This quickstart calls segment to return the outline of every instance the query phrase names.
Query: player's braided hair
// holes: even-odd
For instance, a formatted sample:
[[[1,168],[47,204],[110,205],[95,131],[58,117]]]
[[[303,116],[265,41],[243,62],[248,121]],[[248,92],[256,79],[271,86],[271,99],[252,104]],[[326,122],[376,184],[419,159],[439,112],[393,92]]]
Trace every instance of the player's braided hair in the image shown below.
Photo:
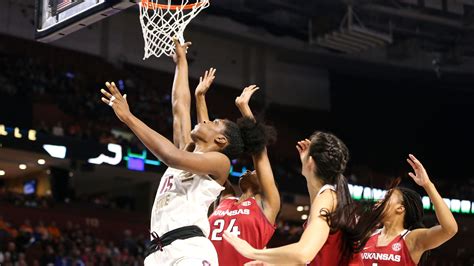
[[[354,240],[352,231],[356,222],[354,207],[346,179],[343,175],[349,160],[349,152],[347,146],[337,137],[334,134],[317,131],[311,137],[311,144],[309,150],[309,154],[314,160],[316,164],[316,176],[323,181],[324,184],[330,184],[336,186],[337,205],[331,213],[328,209],[323,209],[319,210],[320,216],[326,219],[331,229],[332,234],[339,230],[342,234],[342,263],[345,264],[350,260],[351,255],[354,251],[354,243],[358,240]]]
[[[347,163],[349,160],[349,151],[345,144],[333,134],[317,131],[311,137],[311,144],[309,153],[315,161],[317,166],[316,169],[316,175],[320,178],[327,184],[336,184],[337,179],[345,170]]]

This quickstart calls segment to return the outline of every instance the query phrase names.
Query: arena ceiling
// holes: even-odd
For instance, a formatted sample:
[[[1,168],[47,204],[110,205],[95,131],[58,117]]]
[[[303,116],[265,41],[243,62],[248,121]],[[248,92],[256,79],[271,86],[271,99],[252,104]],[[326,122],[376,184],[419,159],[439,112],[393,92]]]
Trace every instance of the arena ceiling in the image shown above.
[[[258,1],[246,0],[240,1],[220,0],[213,2],[213,8],[209,11],[221,15],[230,17],[239,22],[257,27],[263,27],[268,31],[276,35],[289,36],[310,41],[313,45],[318,46],[317,39],[329,34],[333,34],[346,26],[344,20],[350,6],[354,22],[359,22],[371,30],[393,36],[393,42],[385,46],[383,51],[359,53],[357,57],[362,58],[385,57],[386,61],[398,62],[424,56],[429,57],[434,68],[446,66],[462,69],[463,65],[470,64],[474,59],[474,1],[468,0],[459,1],[455,0],[442,1],[438,0],[386,0],[382,1],[374,0],[346,0],[342,1],[320,0],[307,1],[301,0],[264,0]],[[341,53],[341,50],[325,47],[330,53]]]

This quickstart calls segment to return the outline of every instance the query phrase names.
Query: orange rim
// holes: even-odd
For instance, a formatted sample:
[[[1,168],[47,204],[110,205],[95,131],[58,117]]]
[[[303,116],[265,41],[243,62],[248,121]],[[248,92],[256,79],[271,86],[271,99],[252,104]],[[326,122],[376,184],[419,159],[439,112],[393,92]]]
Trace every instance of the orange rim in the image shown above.
[[[149,0],[141,0],[141,4],[148,9],[152,10],[159,9],[175,10],[179,10],[184,9],[184,10],[188,9],[192,9],[195,7],[200,7],[204,5],[209,1],[205,0],[191,4],[183,5],[174,5],[160,4],[154,3]]]

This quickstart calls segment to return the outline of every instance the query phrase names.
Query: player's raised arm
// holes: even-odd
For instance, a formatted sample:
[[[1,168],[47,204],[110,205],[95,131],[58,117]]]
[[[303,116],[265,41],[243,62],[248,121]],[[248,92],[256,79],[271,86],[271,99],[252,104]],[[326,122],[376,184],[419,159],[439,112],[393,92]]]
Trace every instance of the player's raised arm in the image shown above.
[[[414,259],[419,259],[424,252],[437,247],[449,240],[457,233],[458,227],[455,218],[446,204],[438,192],[435,186],[431,181],[425,169],[419,160],[414,156],[410,154],[407,161],[413,169],[414,173],[410,172],[409,175],[418,185],[424,188],[433,204],[439,225],[429,228],[422,228],[413,230],[410,234],[407,235],[407,241],[414,243],[414,247],[411,253]]]
[[[280,209],[280,195],[275,182],[266,147],[262,151],[252,156],[253,162],[261,188],[262,206],[261,206],[264,213],[267,218],[272,224],[275,223],[276,218]],[[249,102],[252,96],[259,88],[255,85],[252,85],[245,88],[240,96],[236,98],[235,103],[242,115],[242,116],[252,118],[255,122],[255,118],[249,105]]]
[[[180,149],[184,149],[186,145],[192,142],[191,135],[191,121],[190,112],[191,98],[188,77],[188,63],[186,57],[186,52],[191,43],[180,44],[178,38],[173,39],[176,48],[173,57],[176,66],[171,98],[172,98],[173,128],[173,143]]]
[[[163,136],[149,127],[131,113],[126,99],[126,95],[122,96],[114,83],[106,83],[109,92],[103,89],[101,91],[104,96],[102,101],[112,107],[117,117],[129,127],[141,141],[154,155],[168,166],[197,174],[206,175],[210,175],[217,179],[226,180],[230,169],[230,162],[227,156],[219,152],[193,153],[178,149],[176,146]]]
[[[204,77],[200,77],[200,81],[195,91],[197,118],[198,123],[201,123],[203,121],[209,121],[210,119],[209,120],[208,110],[206,102],[206,94],[208,90],[212,84],[215,78],[215,74],[216,70],[215,68],[210,68],[209,70],[205,71]]]

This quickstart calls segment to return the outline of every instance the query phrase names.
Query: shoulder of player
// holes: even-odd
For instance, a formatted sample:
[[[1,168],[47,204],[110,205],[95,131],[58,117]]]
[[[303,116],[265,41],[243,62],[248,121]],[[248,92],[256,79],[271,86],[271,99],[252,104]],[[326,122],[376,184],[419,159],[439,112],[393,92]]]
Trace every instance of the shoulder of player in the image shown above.
[[[316,197],[314,199],[311,205],[311,212],[317,212],[312,214],[320,215],[320,210],[325,209],[326,209],[330,212],[334,211],[337,201],[336,193],[334,191],[330,190],[326,190]]]
[[[226,180],[228,176],[229,170],[230,172],[231,163],[230,159],[224,154],[220,152],[213,152],[215,151],[211,152],[203,153],[203,155],[216,161],[215,166],[219,165],[220,167],[221,175],[217,178],[223,178]]]
[[[335,191],[330,189],[326,189],[314,199],[313,204],[318,202],[325,203],[329,203],[333,204],[337,203],[337,195]]]
[[[324,191],[320,192],[321,193],[317,196],[320,197],[324,195],[328,195],[335,196],[337,195],[335,190],[334,190],[330,188],[325,188]]]
[[[422,255],[425,251],[421,244],[419,240],[422,238],[424,233],[426,232],[427,228],[419,228],[408,232],[404,238],[405,245],[409,252],[409,254],[413,262],[418,263]]]
[[[206,168],[213,169],[212,171],[209,171],[208,175],[217,182],[222,185],[224,184],[228,177],[228,173],[230,172],[231,163],[229,158],[225,155],[223,153],[214,151],[208,152],[188,152],[195,156],[200,156],[201,158],[195,162],[202,165],[206,165]]]
[[[424,234],[428,229],[426,228],[417,228],[419,229],[412,230],[408,233],[406,235],[404,238],[406,244],[410,251],[421,250],[422,248],[419,241],[418,241]]]

